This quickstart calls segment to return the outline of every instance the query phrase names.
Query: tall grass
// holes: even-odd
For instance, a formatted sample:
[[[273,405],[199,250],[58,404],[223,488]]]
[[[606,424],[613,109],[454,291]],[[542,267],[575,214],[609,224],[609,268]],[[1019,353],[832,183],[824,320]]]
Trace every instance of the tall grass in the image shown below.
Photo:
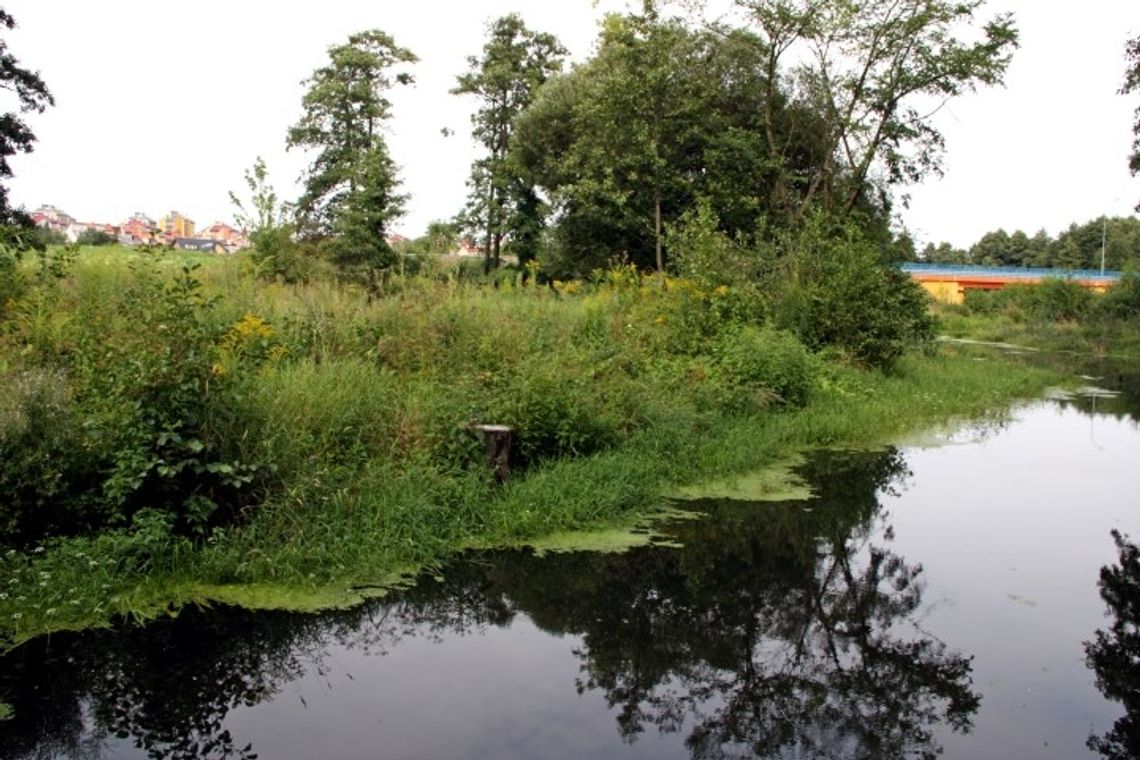
[[[904,359],[891,376],[821,361],[790,335],[755,322],[732,289],[670,279],[665,290],[622,269],[592,283],[525,288],[504,279],[496,287],[395,277],[383,299],[327,283],[263,286],[243,274],[241,261],[220,260],[193,273],[202,284],[186,325],[169,324],[168,316],[187,306],[180,291],[139,284],[179,282],[180,269],[162,261],[132,265],[102,253],[79,258],[67,278],[33,288],[14,304],[0,328],[1,379],[59,377],[59,414],[82,431],[119,419],[131,437],[82,435],[72,449],[28,435],[24,407],[0,419],[0,455],[9,449],[27,458],[52,453],[71,487],[58,501],[98,516],[109,472],[124,476],[120,441],[134,441],[147,487],[100,525],[93,518],[19,546],[17,529],[0,567],[10,586],[0,592],[0,638],[13,643],[35,633],[96,623],[124,614],[152,615],[172,604],[208,598],[226,585],[271,583],[294,588],[369,586],[466,546],[529,541],[554,532],[629,521],[659,504],[659,495],[677,484],[749,470],[803,446],[867,443],[955,414],[974,414],[1041,388],[1044,373],[934,357]],[[473,422],[510,424],[516,431],[515,474],[506,485],[496,485]],[[156,375],[185,379],[202,400],[189,405],[181,391],[168,391],[183,411],[178,417],[136,415],[133,398],[145,398]],[[218,503],[208,521],[193,521],[206,496]],[[1,505],[19,523],[27,501]],[[112,387],[91,366],[119,379]],[[30,465],[7,476],[26,480]],[[24,490],[43,487],[32,477]],[[107,346],[119,352],[107,364]]]

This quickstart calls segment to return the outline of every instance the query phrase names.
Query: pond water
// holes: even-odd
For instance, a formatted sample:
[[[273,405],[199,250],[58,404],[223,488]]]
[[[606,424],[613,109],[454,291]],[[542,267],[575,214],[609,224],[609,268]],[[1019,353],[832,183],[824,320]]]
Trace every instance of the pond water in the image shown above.
[[[27,644],[0,661],[0,695],[17,713],[0,727],[0,758],[610,758],[833,757],[1062,758],[1139,756],[1140,560],[1133,545],[1117,546],[1111,531],[1140,540],[1140,371],[1100,366],[1098,375],[1085,393],[1022,406],[1000,421],[960,430],[942,445],[814,454],[800,470],[816,494],[810,501],[776,503],[707,501],[692,505],[706,516],[669,525],[670,542],[621,554],[489,552],[465,556],[412,588],[348,611],[309,615],[221,609],[193,611],[147,627],[57,636]]]

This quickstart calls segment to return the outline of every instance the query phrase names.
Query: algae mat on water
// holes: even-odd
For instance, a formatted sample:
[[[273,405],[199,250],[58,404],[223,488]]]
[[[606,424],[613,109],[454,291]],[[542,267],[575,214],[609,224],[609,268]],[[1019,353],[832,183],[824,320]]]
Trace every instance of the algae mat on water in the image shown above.
[[[800,501],[810,499],[813,494],[809,486],[795,473],[795,469],[805,462],[803,455],[799,454],[776,461],[760,469],[740,475],[679,488],[667,495],[680,501],[695,501],[709,499],[724,499],[738,501]]]

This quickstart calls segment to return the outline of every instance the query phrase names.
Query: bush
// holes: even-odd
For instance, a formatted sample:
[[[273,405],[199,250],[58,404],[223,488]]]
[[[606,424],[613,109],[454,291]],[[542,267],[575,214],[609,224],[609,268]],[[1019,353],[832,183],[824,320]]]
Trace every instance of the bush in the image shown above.
[[[75,243],[78,245],[95,246],[105,246],[114,244],[118,241],[114,236],[101,230],[86,229],[77,236]]]
[[[927,296],[920,286],[897,268],[883,265],[876,246],[852,226],[828,231],[825,220],[813,220],[790,245],[791,250],[785,253],[774,290],[776,324],[792,331],[811,349],[835,347],[868,366],[889,370],[911,345],[929,343],[934,338],[934,322],[928,311]]]
[[[14,373],[2,378],[6,393],[0,399],[0,542],[22,544],[47,536],[89,528],[99,523],[93,498],[81,496],[87,485],[86,478],[95,468],[95,463],[89,461],[90,441],[85,440],[81,421],[65,378],[57,372],[33,369]]]
[[[180,533],[200,535],[231,518],[253,497],[261,469],[237,458],[234,441],[246,427],[236,369],[242,360],[254,363],[266,355],[255,343],[267,327],[251,316],[229,330],[215,321],[213,301],[204,297],[190,267],[168,281],[149,265],[136,267],[130,286],[100,302],[82,302],[55,345],[27,342],[26,359],[33,368],[17,376],[0,415],[0,491],[11,499],[0,516],[0,531],[8,540],[31,541],[54,535],[72,535],[113,527],[127,527],[142,508],[161,512]],[[35,329],[31,319],[19,321],[26,330]],[[32,338],[17,331],[16,339]],[[57,287],[43,282],[40,289]]]
[[[816,376],[816,362],[800,341],[788,332],[773,329],[748,326],[727,334],[714,350],[714,390],[720,397],[719,406],[724,410],[739,413],[753,412],[771,403],[793,406],[802,406],[806,403]]]
[[[1121,321],[1140,319],[1140,273],[1131,272],[1123,275],[1120,280],[1111,287],[1100,300],[1097,309],[1100,316]]]
[[[25,279],[19,270],[17,258],[15,254],[0,247],[0,321],[10,311],[14,303],[25,291],[27,284]]]
[[[1028,297],[1028,310],[1032,316],[1039,320],[1049,322],[1079,321],[1089,313],[1093,297],[1093,293],[1074,281],[1056,278],[1046,278],[1040,283],[1028,289],[1026,293]]]

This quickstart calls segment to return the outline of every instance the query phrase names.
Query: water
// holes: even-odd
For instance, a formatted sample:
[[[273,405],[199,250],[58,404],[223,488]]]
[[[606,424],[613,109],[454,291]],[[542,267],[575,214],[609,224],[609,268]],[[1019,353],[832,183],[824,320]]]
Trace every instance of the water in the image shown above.
[[[911,757],[1096,758],[1103,754],[1088,747],[1128,714],[1119,699],[1138,701],[1136,614],[1140,607],[1140,562],[1126,563],[1113,587],[1121,615],[1110,616],[1097,586],[1100,573],[1121,563],[1112,529],[1140,540],[1140,374],[1101,366],[1083,396],[1028,404],[1001,422],[962,430],[945,446],[817,454],[802,469],[818,496],[808,503],[700,503],[707,517],[670,528],[684,548],[653,546],[618,555],[579,553],[538,558],[523,550],[469,555],[406,592],[351,610],[315,615],[201,609],[145,628],[57,636],[25,645],[0,663],[0,695],[14,706],[18,718],[0,726],[0,758],[104,757],[111,758],[532,758]],[[1085,647],[1104,631],[1093,669]],[[1094,390],[1105,385],[1125,389],[1117,397]],[[1127,742],[1112,757],[1135,757]]]

